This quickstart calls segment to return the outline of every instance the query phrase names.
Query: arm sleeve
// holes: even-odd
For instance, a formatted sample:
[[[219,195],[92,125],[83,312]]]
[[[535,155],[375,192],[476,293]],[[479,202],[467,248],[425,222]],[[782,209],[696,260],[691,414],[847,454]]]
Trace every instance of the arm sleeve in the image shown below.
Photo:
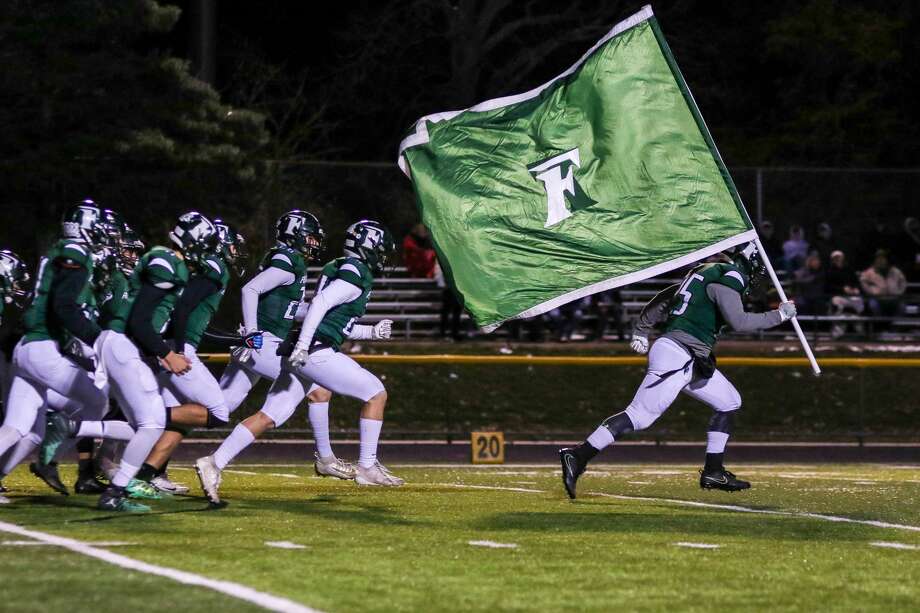
[[[314,297],[309,306],[298,341],[301,346],[308,345],[312,342],[316,329],[322,321],[326,313],[335,306],[354,300],[362,294],[360,288],[344,280],[335,279]]]
[[[643,308],[638,317],[634,326],[634,334],[647,337],[655,328],[667,320],[669,307],[679,285],[675,284],[666,288],[654,296]]]
[[[247,331],[253,331],[258,329],[258,300],[260,295],[282,285],[289,285],[295,282],[295,276],[292,272],[284,270],[274,266],[270,266],[250,280],[242,289],[242,304],[243,324]]]
[[[301,301],[298,307],[294,317],[294,322],[302,322],[305,318],[309,308],[310,303],[308,302]]]
[[[220,291],[220,286],[211,279],[206,277],[195,277],[189,283],[182,294],[172,313],[173,335],[174,345],[177,351],[182,352],[184,348],[188,320],[190,315],[199,304],[208,297]]]
[[[141,285],[131,311],[127,324],[128,333],[139,345],[144,352],[162,358],[166,356],[170,351],[169,347],[152,325],[154,310],[169,291],[146,283]]]
[[[370,325],[354,325],[348,335],[348,338],[352,340],[369,340],[373,339],[373,334],[374,326]]]
[[[92,346],[101,330],[97,324],[86,316],[78,304],[79,296],[86,284],[90,272],[83,266],[70,260],[61,262],[56,262],[55,284],[51,297],[51,307],[54,314],[68,332],[88,345]]]
[[[710,283],[707,287],[707,294],[717,305],[724,319],[733,330],[740,332],[748,332],[775,327],[783,322],[779,310],[773,310],[761,313],[751,313],[745,312],[739,293],[727,286],[716,283]]]

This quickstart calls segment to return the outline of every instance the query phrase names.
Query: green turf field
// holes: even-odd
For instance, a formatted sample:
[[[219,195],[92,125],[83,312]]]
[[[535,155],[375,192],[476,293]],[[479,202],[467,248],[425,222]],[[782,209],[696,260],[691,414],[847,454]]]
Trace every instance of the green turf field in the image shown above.
[[[7,480],[13,502],[0,507],[0,551],[1,611],[219,611],[258,610],[255,606],[225,594],[118,567],[59,547],[8,543],[31,540],[8,532],[9,524],[85,542],[116,541],[130,544],[98,548],[163,567],[234,582],[323,611],[460,610],[797,610],[918,610],[920,589],[920,466],[766,465],[731,466],[740,476],[752,479],[755,488],[743,493],[700,492],[694,467],[685,465],[599,466],[581,480],[582,497],[574,503],[564,498],[555,466],[443,467],[391,467],[410,482],[402,490],[362,490],[350,483],[314,478],[311,467],[234,465],[221,489],[230,506],[211,511],[200,497],[183,497],[155,504],[155,514],[118,517],[92,510],[93,497],[52,495],[21,468]],[[177,466],[172,478],[195,485],[194,472]],[[280,549],[265,543],[283,540],[303,548]],[[505,547],[471,546],[470,541],[488,541]]]

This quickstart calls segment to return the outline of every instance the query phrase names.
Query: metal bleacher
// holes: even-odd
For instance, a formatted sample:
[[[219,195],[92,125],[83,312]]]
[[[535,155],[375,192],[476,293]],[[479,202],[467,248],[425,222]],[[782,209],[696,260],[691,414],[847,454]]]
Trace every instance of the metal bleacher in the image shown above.
[[[395,267],[383,278],[375,279],[374,288],[363,323],[373,323],[382,319],[394,320],[394,336],[398,338],[423,338],[437,336],[439,331],[442,291],[433,279],[408,277],[405,267]],[[822,315],[803,315],[799,317],[809,337],[816,339],[829,337],[833,324],[862,324],[862,336],[873,339],[881,327],[891,339],[920,340],[920,284],[908,284],[905,315],[897,317],[869,317]],[[659,278],[650,279],[620,288],[622,316],[627,325],[627,329],[649,299],[662,289],[681,280],[677,278]],[[781,338],[789,335],[790,331],[782,329],[737,337],[742,338]],[[460,322],[472,333],[473,327],[467,314],[463,312]],[[586,326],[593,322],[594,315],[589,312],[582,317],[581,323]],[[319,268],[310,268],[311,279],[319,274]],[[489,337],[502,336],[506,333],[501,328]],[[790,284],[781,276],[781,280],[788,293]]]

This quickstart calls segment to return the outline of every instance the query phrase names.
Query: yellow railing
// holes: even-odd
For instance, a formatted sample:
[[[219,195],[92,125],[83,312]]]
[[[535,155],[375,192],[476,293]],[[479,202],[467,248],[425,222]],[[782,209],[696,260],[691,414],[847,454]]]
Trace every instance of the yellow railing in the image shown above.
[[[351,357],[360,362],[369,363],[414,364],[494,364],[517,365],[540,365],[555,366],[560,365],[583,366],[645,366],[646,358],[642,356],[541,356],[515,355],[473,355],[439,354],[409,355],[351,354]],[[879,358],[829,357],[818,360],[823,368],[843,367],[858,368],[913,368],[920,367],[920,358]],[[719,366],[788,367],[810,367],[806,357],[780,357],[726,356],[717,358]],[[200,354],[200,358],[205,361],[215,363],[225,363],[229,361],[229,354]]]

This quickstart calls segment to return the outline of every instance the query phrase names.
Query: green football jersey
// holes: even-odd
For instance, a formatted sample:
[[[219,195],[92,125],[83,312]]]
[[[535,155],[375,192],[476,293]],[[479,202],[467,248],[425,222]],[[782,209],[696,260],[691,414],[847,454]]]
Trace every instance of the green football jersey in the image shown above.
[[[162,333],[165,329],[172,311],[182,291],[188,282],[189,272],[184,260],[173,250],[165,247],[156,246],[141,257],[128,282],[128,296],[114,310],[114,314],[106,327],[122,333],[126,332],[127,322],[137,296],[143,284],[158,286],[169,290],[154,310],[152,322],[153,328]]]
[[[743,293],[749,282],[747,275],[735,265],[724,263],[710,263],[698,266],[688,273],[672,299],[668,320],[665,325],[665,331],[681,330],[693,336],[711,348],[715,343],[725,324],[717,305],[708,297],[707,288],[709,284],[716,283],[724,285],[739,292]]]
[[[56,319],[51,311],[50,294],[55,283],[56,269],[51,263],[59,259],[68,259],[86,268],[89,273],[84,287],[81,291],[79,299],[84,302],[92,295],[91,281],[93,274],[93,263],[92,254],[87,245],[71,239],[62,239],[55,244],[40,261],[32,300],[23,317],[26,341],[55,340],[63,344],[70,340],[70,335]]]
[[[258,329],[272,334],[280,338],[285,338],[293,325],[298,306],[303,299],[307,275],[307,263],[303,255],[284,245],[279,244],[267,252],[260,265],[259,272],[272,267],[294,274],[295,281],[289,285],[282,285],[260,295],[258,304],[257,317]]]
[[[116,269],[112,273],[108,282],[99,295],[99,322],[101,326],[107,327],[109,322],[113,319],[122,307],[129,297],[129,285],[127,277],[120,270]]]
[[[317,285],[317,293],[321,291],[335,279],[341,279],[354,285],[361,290],[360,296],[349,302],[338,305],[328,311],[318,326],[314,338],[332,344],[336,349],[345,341],[356,322],[366,313],[368,300],[371,294],[373,279],[373,274],[366,264],[360,260],[350,257],[342,257],[334,260],[325,265]]]
[[[186,342],[197,349],[203,334],[217,310],[226,290],[230,280],[230,272],[223,258],[218,255],[210,255],[202,262],[201,271],[195,273],[195,276],[202,276],[209,279],[219,286],[219,291],[209,296],[196,306],[189,315],[186,330]]]

